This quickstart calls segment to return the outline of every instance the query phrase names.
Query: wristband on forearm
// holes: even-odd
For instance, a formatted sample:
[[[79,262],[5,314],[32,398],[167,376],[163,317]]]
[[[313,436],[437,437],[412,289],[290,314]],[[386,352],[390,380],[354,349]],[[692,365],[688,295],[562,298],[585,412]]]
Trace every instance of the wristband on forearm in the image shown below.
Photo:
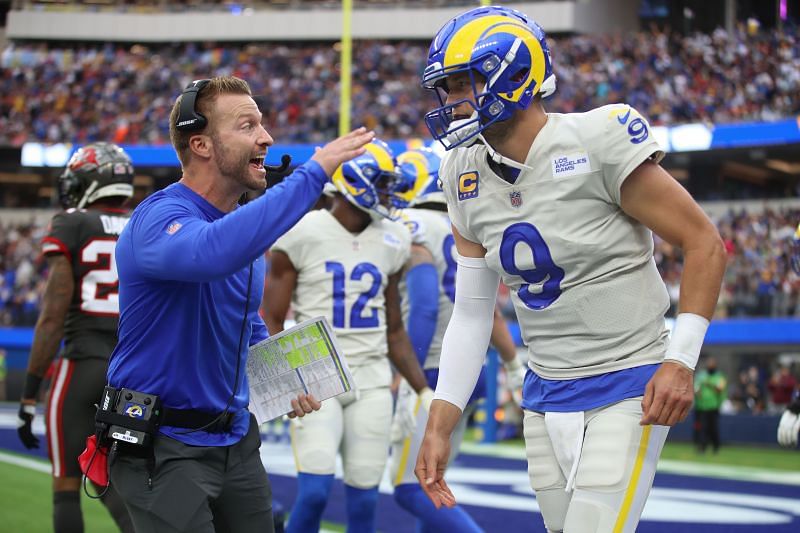
[[[663,361],[670,361],[677,362],[691,370],[695,369],[698,361],[702,345],[709,323],[707,319],[699,315],[691,313],[680,313],[676,318]]]
[[[36,399],[38,394],[39,388],[43,380],[43,378],[28,372],[25,377],[23,388],[22,399]]]

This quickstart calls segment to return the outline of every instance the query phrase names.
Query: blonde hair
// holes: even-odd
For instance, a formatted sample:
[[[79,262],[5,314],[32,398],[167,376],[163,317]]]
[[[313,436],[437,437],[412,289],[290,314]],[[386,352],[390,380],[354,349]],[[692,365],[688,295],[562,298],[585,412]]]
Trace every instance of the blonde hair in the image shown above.
[[[187,164],[189,153],[189,140],[194,135],[213,132],[214,128],[211,122],[211,112],[218,96],[222,94],[243,94],[253,96],[248,82],[233,76],[213,77],[197,94],[195,102],[195,110],[207,118],[208,122],[202,130],[188,131],[179,131],[176,126],[183,94],[177,98],[172,108],[169,119],[169,125],[170,140],[183,167]]]

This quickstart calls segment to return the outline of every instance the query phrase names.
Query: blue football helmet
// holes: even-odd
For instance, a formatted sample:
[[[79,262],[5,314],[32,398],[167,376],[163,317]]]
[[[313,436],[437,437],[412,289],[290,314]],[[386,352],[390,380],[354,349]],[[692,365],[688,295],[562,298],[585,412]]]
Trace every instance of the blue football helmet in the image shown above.
[[[493,123],[510,119],[515,111],[527,109],[537,94],[547,98],[555,92],[556,79],[553,73],[549,49],[544,31],[532,20],[518,10],[497,6],[489,6],[472,9],[452,19],[440,29],[430,46],[427,64],[422,79],[423,87],[435,90],[441,106],[426,114],[425,122],[433,137],[444,145],[448,150],[475,138]],[[468,72],[474,97],[447,104],[447,76],[461,72]],[[469,119],[453,121],[453,109],[467,101],[474,110]]]
[[[374,219],[385,218],[394,219],[395,215],[391,199],[400,180],[396,170],[396,160],[392,151],[386,143],[375,138],[371,143],[367,144],[365,153],[342,164],[334,173],[331,179],[337,191],[356,207],[370,214]]]
[[[395,207],[402,208],[427,203],[434,203],[446,205],[444,194],[441,189],[439,179],[439,169],[442,159],[430,148],[424,147],[407,151],[401,154],[397,158],[399,173],[401,177],[402,187],[398,187],[393,199]]]
[[[792,267],[796,274],[800,275],[800,223],[799,223],[794,235],[792,243],[792,250],[791,263]]]

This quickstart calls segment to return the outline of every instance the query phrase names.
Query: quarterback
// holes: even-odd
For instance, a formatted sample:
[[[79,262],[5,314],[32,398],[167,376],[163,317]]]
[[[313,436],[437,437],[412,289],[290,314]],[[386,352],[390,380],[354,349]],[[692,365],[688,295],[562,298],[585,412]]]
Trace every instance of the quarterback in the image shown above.
[[[356,384],[356,390],[322,403],[322,408],[302,422],[291,425],[291,438],[298,474],[298,492],[287,530],[302,533],[318,530],[334,477],[337,454],[341,452],[345,482],[348,531],[361,532],[374,531],[378,488],[388,457],[390,428],[392,417],[391,362],[429,405],[433,396],[403,328],[398,285],[401,271],[410,254],[410,235],[403,225],[392,220],[391,197],[396,180],[394,155],[385,143],[376,140],[366,146],[366,153],[341,165],[331,178],[337,189],[330,208],[310,212],[291,230],[275,243],[271,250],[272,263],[265,301],[266,322],[270,332],[280,332],[291,302],[297,321],[321,315],[326,316],[333,327]]]
[[[632,107],[618,103],[579,114],[546,113],[541,101],[556,90],[548,46],[542,29],[520,12],[502,7],[481,7],[459,15],[440,30],[431,45],[422,84],[438,94],[441,106],[425,115],[429,130],[448,150],[440,171],[458,254],[454,310],[442,343],[439,379],[415,473],[436,506],[456,504],[443,476],[450,448],[449,438],[476,383],[490,336],[496,292],[500,278],[509,287],[529,355],[522,402],[529,477],[548,532],[632,532],[636,528],[669,427],[685,418],[692,404],[694,367],[717,299],[725,264],[725,251],[718,231],[687,192],[658,164],[663,155],[645,119]],[[653,232],[682,249],[685,257],[678,318],[669,341],[663,317],[670,301],[653,259]]]

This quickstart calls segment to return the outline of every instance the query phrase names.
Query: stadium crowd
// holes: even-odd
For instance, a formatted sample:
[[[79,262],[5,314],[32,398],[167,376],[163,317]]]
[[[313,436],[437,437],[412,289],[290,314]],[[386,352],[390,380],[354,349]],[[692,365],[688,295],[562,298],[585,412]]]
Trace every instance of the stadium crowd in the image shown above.
[[[725,244],[729,257],[715,318],[747,316],[768,316],[773,317],[800,316],[800,278],[792,270],[790,264],[792,237],[800,216],[800,209],[786,209],[776,210],[766,209],[758,213],[732,210],[715,220]],[[655,258],[668,290],[672,304],[668,316],[674,316],[677,306],[682,259],[678,249],[656,237]]]
[[[85,143],[96,140],[151,144],[168,142],[168,114],[173,95],[194,78],[229,73],[249,80],[256,94],[265,94],[270,104],[265,119],[276,139],[284,143],[318,143],[334,137],[338,127],[338,43],[185,44],[161,45],[82,44],[65,47],[51,43],[10,43],[0,58],[0,145],[20,145],[26,141]],[[551,46],[560,87],[546,107],[555,112],[583,111],[606,103],[624,101],[638,108],[654,125],[704,121],[715,122],[772,120],[800,113],[800,40],[792,27],[781,31],[749,33],[741,29],[730,35],[723,30],[686,36],[653,30],[627,35],[580,35],[553,39]],[[428,137],[422,119],[434,100],[419,87],[419,75],[425,64],[427,45],[419,42],[357,41],[354,46],[352,123],[374,128],[382,138]]]

